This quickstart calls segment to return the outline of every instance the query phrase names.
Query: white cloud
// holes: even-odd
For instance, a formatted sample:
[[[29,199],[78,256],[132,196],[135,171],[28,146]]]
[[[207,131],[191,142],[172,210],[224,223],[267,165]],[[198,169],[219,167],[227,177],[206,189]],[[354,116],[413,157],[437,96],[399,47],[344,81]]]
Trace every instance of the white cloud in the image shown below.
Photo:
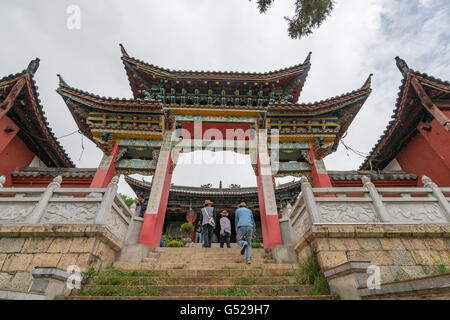
[[[430,7],[432,5],[433,1],[434,0],[419,0],[420,5],[424,6],[425,7]]]

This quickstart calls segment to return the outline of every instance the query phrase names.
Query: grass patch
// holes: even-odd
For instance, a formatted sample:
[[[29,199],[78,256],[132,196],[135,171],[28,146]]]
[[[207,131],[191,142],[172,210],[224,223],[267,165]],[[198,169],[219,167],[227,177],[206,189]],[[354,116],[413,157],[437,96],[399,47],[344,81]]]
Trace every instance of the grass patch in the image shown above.
[[[184,264],[182,265],[176,266],[171,269],[178,270],[183,269],[187,266]]]
[[[128,288],[124,288],[113,286],[107,286],[109,287],[94,288],[90,288],[86,290],[82,290],[79,294],[81,296],[159,296],[159,289],[152,287]]]
[[[413,250],[413,254],[417,257],[424,266],[423,265],[424,270],[427,275],[438,275],[450,273],[450,271],[445,264],[441,255],[439,251],[437,249],[436,252],[440,259],[436,259],[432,254],[429,255],[433,263],[432,265],[427,263],[423,257],[418,254],[415,250]]]
[[[280,286],[276,285],[272,287],[270,293],[269,291],[269,296],[280,296],[281,294],[282,288]]]
[[[255,242],[252,242],[251,245],[252,248],[264,248],[263,244]]]
[[[152,285],[156,283],[154,279],[132,279],[138,277],[155,277],[160,275],[153,271],[134,271],[130,272],[116,269],[113,263],[107,265],[103,272],[98,272],[93,269],[92,268],[88,270],[88,277],[91,282],[96,285],[136,285],[140,284],[147,285]]]
[[[403,280],[407,280],[412,278],[404,269],[400,268],[401,269],[398,269],[396,273],[395,280],[399,281]]]
[[[224,270],[233,270],[238,268],[233,266],[228,266],[226,265],[221,268]]]
[[[310,284],[314,285],[314,290],[310,291],[310,295],[318,295],[329,294],[330,292],[329,286],[327,281],[321,270],[320,266],[317,259],[316,255],[310,255],[304,263],[300,264],[299,269],[296,275],[296,284]]]

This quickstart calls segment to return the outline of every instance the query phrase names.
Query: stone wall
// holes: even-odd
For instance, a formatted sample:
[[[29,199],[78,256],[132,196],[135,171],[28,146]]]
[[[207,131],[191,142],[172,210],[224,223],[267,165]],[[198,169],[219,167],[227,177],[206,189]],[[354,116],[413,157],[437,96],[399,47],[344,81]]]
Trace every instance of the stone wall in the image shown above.
[[[380,267],[382,283],[421,277],[433,274],[444,267],[450,271],[450,225],[444,225],[409,225],[339,225],[321,226],[312,226],[301,238],[294,247],[297,252],[300,261],[304,261],[308,255],[313,252],[317,253],[318,260],[324,271],[349,262],[359,262],[364,261]]]
[[[32,279],[32,271],[37,267],[52,267],[66,271],[68,266],[76,265],[80,268],[82,273],[87,272],[91,267],[97,270],[101,270],[108,264],[114,261],[122,246],[122,241],[115,236],[104,226],[87,225],[59,226],[0,226],[0,288],[23,290],[28,290]]]

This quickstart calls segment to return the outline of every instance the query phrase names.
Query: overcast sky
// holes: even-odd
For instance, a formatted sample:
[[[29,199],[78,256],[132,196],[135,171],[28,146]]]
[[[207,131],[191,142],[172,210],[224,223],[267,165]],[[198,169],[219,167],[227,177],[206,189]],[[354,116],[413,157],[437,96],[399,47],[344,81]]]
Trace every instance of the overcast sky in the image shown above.
[[[146,62],[170,69],[265,72],[291,66],[303,62],[309,51],[312,51],[312,65],[299,102],[313,102],[329,98],[360,88],[370,73],[374,73],[371,95],[352,124],[344,141],[347,145],[366,153],[370,151],[386,127],[394,108],[402,76],[395,65],[394,57],[398,55],[412,68],[446,80],[450,79],[450,5],[448,0],[336,0],[333,13],[314,34],[301,40],[294,40],[288,37],[284,16],[293,14],[294,1],[277,0],[267,14],[260,15],[255,3],[247,0],[104,0],[88,1],[38,0],[0,0],[0,33],[2,39],[0,77],[25,69],[31,59],[40,57],[41,65],[35,77],[44,109],[51,127],[58,137],[76,130],[76,124],[62,99],[55,91],[58,85],[56,74],[60,73],[69,85],[98,95],[131,98],[132,94],[120,56],[119,43],[123,43],[130,55]],[[209,165],[180,165],[175,168],[172,182],[176,184],[197,186],[208,183],[217,186],[221,179],[225,187],[232,183],[247,186],[257,185],[250,164],[221,166]],[[103,154],[92,142],[76,134],[59,140],[77,167],[97,167]],[[355,170],[364,159],[346,150],[341,144],[338,151],[324,159],[328,170]],[[67,28],[67,7],[76,4],[81,10],[81,29],[72,31]],[[131,195],[131,190],[121,178],[120,191]],[[85,150],[82,154],[82,139]]]

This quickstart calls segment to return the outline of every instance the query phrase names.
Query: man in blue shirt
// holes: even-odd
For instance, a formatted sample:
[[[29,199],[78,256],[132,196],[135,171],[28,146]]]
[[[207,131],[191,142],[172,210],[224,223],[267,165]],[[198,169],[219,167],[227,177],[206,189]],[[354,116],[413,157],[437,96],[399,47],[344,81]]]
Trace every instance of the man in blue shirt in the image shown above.
[[[238,208],[235,213],[235,224],[237,236],[237,242],[241,249],[242,256],[246,250],[246,263],[249,264],[251,263],[252,254],[251,245],[252,238],[256,237],[255,236],[256,228],[253,215],[251,210],[247,208],[246,202],[242,202],[242,203],[238,205]]]

